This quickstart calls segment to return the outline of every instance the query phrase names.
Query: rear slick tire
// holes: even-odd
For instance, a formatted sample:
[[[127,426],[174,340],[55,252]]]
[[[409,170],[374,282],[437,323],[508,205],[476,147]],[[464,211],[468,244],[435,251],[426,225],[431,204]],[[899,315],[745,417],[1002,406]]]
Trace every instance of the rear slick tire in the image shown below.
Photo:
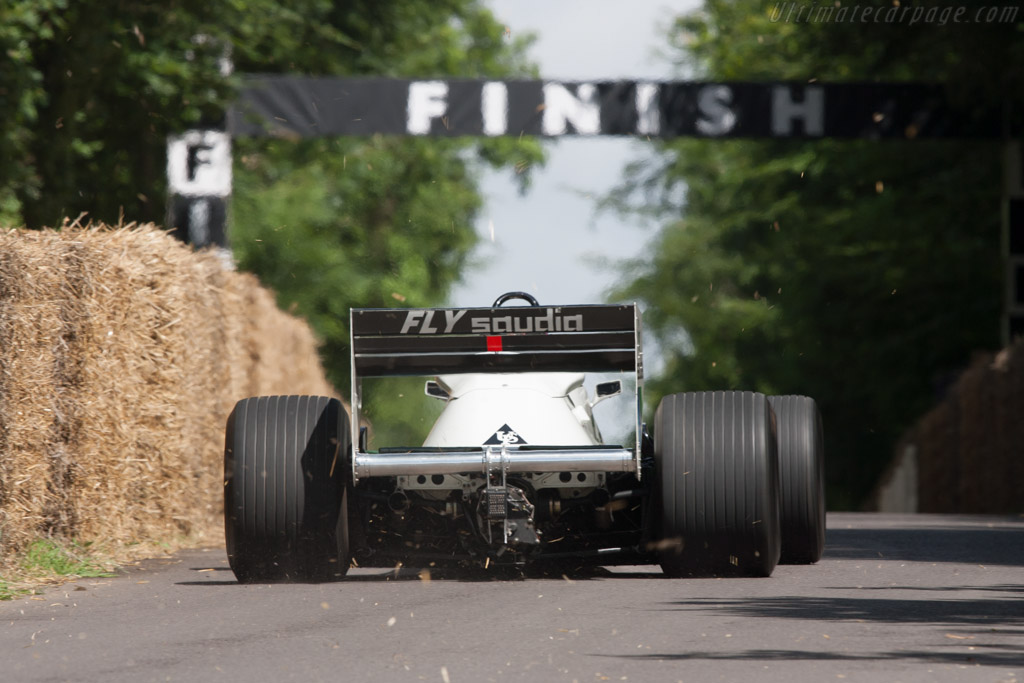
[[[247,398],[237,403],[227,422],[225,449],[225,536],[230,567],[240,582],[318,582],[338,579],[345,575],[350,561],[344,464],[349,441],[348,415],[337,399],[313,396],[272,396]]]
[[[804,396],[787,395],[768,397],[776,417],[778,440],[781,501],[780,499],[782,546],[780,564],[813,564],[822,556],[825,540],[825,512],[823,431],[821,418],[814,399]]]
[[[763,394],[748,392],[721,391],[672,394],[663,398],[656,412],[654,427],[654,452],[661,526],[660,563],[667,576],[770,576],[778,561],[780,549],[777,446],[768,401]]]

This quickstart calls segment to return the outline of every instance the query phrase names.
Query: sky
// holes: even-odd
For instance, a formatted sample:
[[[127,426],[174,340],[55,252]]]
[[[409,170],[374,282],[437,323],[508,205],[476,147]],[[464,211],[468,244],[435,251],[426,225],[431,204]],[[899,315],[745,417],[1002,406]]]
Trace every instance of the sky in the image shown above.
[[[608,265],[641,255],[656,232],[656,225],[596,210],[596,200],[620,183],[626,163],[651,155],[647,143],[629,138],[598,137],[588,138],[566,137],[544,143],[548,161],[543,168],[534,168],[531,189],[521,197],[511,171],[484,171],[480,184],[485,203],[476,226],[481,239],[472,266],[452,292],[449,303],[454,306],[490,306],[501,292],[520,290],[534,294],[542,305],[604,303],[607,292],[625,277],[621,269]],[[674,16],[698,8],[700,0],[484,0],[487,5],[513,36],[531,32],[538,37],[529,53],[544,79],[568,81],[587,80],[672,80],[680,76],[663,53],[667,44],[665,32]]]
[[[621,182],[626,164],[651,156],[651,146],[639,139],[611,137],[565,137],[545,142],[546,164],[533,170],[531,188],[521,197],[511,171],[485,171],[480,183],[485,202],[476,226],[481,241],[473,256],[474,263],[451,294],[449,304],[456,307],[490,306],[499,295],[508,291],[527,291],[545,305],[605,303],[608,291],[627,276],[617,264],[644,254],[658,227],[637,218],[596,211],[596,200]],[[606,80],[670,80],[682,78],[668,58],[660,54],[667,44],[666,30],[673,17],[700,7],[700,0],[510,0],[484,0],[487,5],[513,36],[531,31],[537,38],[529,53],[544,79],[567,81]],[[593,413],[608,442],[623,442],[633,427],[630,413],[622,409],[636,398],[628,386],[622,397],[599,404]],[[662,356],[652,339],[644,339],[647,374],[658,374]],[[594,383],[617,377],[599,374],[587,377],[588,393],[594,394]]]

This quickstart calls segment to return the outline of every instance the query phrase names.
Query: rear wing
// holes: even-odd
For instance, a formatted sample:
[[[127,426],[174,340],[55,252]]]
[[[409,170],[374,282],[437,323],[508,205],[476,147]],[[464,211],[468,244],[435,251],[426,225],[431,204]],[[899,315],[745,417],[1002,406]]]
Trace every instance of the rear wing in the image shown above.
[[[635,304],[552,307],[541,306],[449,309],[352,309],[350,322],[353,378],[404,375],[432,375],[452,373],[564,371],[642,372],[639,314]]]
[[[368,377],[407,376],[430,376],[459,373],[592,372],[623,372],[636,374],[636,450],[622,452],[632,460],[631,468],[639,477],[643,368],[640,313],[636,304],[621,305],[537,306],[475,308],[397,309],[352,309],[350,316],[351,347],[353,463],[357,474],[361,463],[374,461],[378,456],[363,455],[360,435],[361,379]]]

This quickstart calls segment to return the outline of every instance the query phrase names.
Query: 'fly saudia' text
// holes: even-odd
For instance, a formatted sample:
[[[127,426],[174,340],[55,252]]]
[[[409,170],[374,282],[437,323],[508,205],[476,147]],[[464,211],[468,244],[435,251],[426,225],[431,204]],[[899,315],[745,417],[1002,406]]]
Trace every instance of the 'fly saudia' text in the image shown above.
[[[544,332],[583,332],[583,318],[582,314],[564,315],[556,313],[556,309],[548,308],[535,315],[474,316],[469,318],[470,328],[469,332],[476,334],[498,334]],[[453,333],[458,322],[469,312],[465,310],[409,310],[401,330],[401,334],[420,334]]]

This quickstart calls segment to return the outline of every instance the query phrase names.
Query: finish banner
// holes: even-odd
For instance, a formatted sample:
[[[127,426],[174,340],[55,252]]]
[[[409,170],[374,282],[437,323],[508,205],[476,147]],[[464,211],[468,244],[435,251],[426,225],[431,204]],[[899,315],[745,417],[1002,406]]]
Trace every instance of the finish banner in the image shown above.
[[[967,102],[952,102],[942,86],[910,83],[900,84],[647,82],[635,81],[570,82],[528,80],[419,80],[248,75],[238,100],[228,114],[228,133],[237,136],[309,137],[331,135],[501,136],[630,135],[656,137],[759,138],[998,138],[1004,134],[999,113]]]

